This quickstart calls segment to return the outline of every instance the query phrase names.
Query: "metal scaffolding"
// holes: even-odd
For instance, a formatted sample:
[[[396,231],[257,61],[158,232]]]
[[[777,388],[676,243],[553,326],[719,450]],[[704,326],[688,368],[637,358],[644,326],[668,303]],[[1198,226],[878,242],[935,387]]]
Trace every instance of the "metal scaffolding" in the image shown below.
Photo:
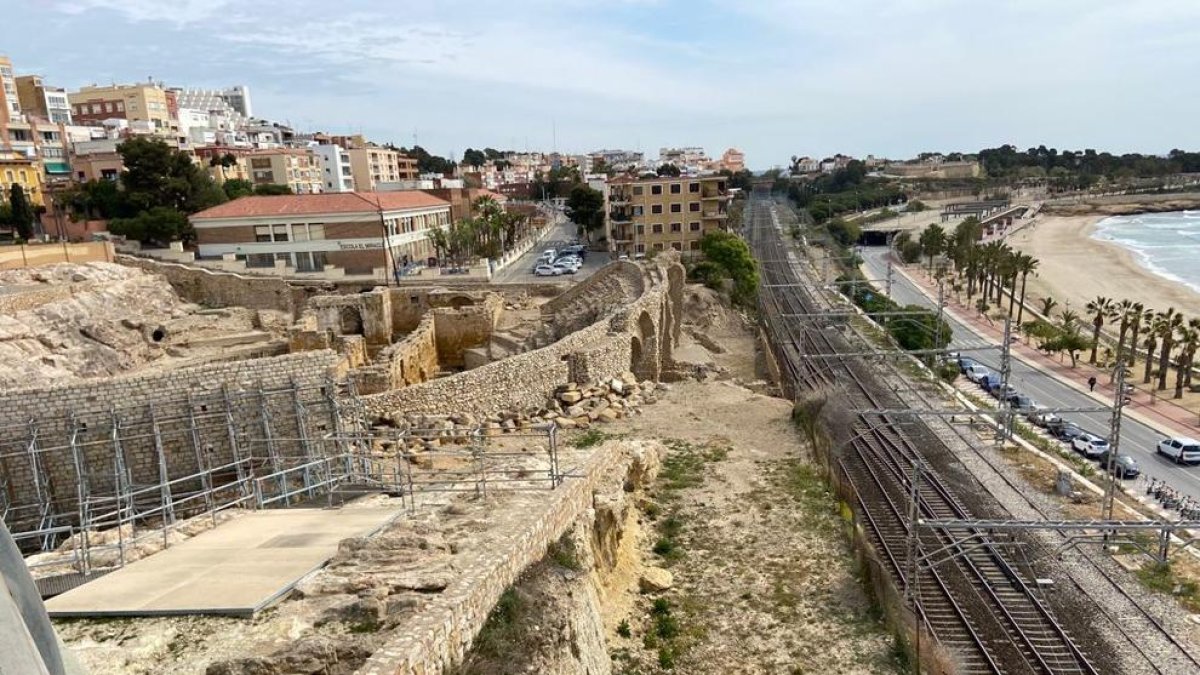
[[[24,553],[54,553],[31,562],[31,566],[68,567],[82,579],[127,564],[133,550],[152,539],[155,548],[171,545],[173,531],[201,516],[215,526],[220,512],[233,508],[258,509],[304,506],[331,506],[351,496],[374,492],[399,496],[410,511],[416,508],[415,495],[422,493],[535,489],[552,489],[573,473],[562,468],[553,424],[508,430],[473,428],[412,429],[372,426],[352,386],[327,380],[323,384],[235,389],[230,386],[142,405],[114,404],[103,414],[70,412],[65,420],[35,419],[0,430],[0,514]]]

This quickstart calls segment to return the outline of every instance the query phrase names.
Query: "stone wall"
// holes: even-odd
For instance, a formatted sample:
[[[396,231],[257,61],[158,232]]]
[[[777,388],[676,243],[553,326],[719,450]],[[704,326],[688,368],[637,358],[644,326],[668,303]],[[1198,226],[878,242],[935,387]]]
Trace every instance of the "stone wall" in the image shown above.
[[[351,371],[349,375],[355,386],[355,391],[362,395],[374,394],[425,382],[434,376],[440,369],[436,336],[435,315],[429,314],[407,335],[400,341],[382,350],[371,364]]]
[[[556,340],[592,324],[639,297],[645,289],[642,270],[637,264],[625,261],[618,261],[604,266],[584,282],[576,285],[542,306],[541,311]]]
[[[80,486],[76,464],[77,448],[84,475],[82,487],[96,496],[116,492],[118,447],[127,473],[125,479],[139,485],[157,484],[164,470],[169,478],[192,475],[203,466],[220,466],[240,457],[266,454],[264,448],[249,441],[264,437],[264,424],[273,425],[278,454],[302,455],[298,440],[307,434],[311,439],[333,428],[333,416],[326,388],[336,371],[339,358],[331,351],[318,351],[244,361],[204,365],[165,373],[135,375],[0,392],[0,483],[6,503],[20,507],[52,500],[56,511],[72,516]],[[36,446],[40,472],[27,451]],[[312,414],[302,421],[298,412],[302,408]],[[163,449],[164,463],[160,465],[157,442]],[[198,486],[176,485],[177,490],[194,489]],[[234,420],[233,439],[227,421]],[[44,480],[35,483],[35,473],[41,473]]]
[[[60,284],[34,290],[13,292],[0,295],[0,314],[11,314],[21,311],[28,311],[49,303],[66,300],[84,284]]]
[[[656,461],[645,457],[646,450],[633,454],[623,451],[619,443],[609,442],[600,447],[581,463],[575,475],[553,491],[548,491],[546,502],[533,513],[523,512],[492,525],[506,533],[502,540],[510,542],[507,548],[478,547],[456,556],[454,581],[428,602],[414,618],[397,628],[387,643],[375,652],[356,673],[360,675],[433,675],[450,672],[460,663],[503,592],[515,582],[524,570],[544,557],[550,545],[581,519],[587,518],[597,506],[597,493],[615,480],[621,485],[645,470],[646,464]]]
[[[555,387],[568,382],[598,382],[631,370],[641,379],[657,379],[670,360],[671,348],[679,340],[678,317],[681,311],[683,272],[675,256],[668,254],[644,268],[626,262],[607,266],[607,273],[582,282],[551,308],[561,327],[572,326],[606,307],[607,314],[545,347],[517,355],[430,382],[365,397],[364,403],[369,414],[382,415],[398,411],[446,414],[465,412],[484,415],[505,410],[524,410],[541,407]],[[605,299],[593,299],[592,292]]]
[[[115,261],[121,264],[140,268],[149,272],[162,275],[180,296],[188,301],[210,307],[224,307],[239,306],[251,308],[284,311],[296,317],[305,297],[311,293],[303,288],[291,286],[283,279],[246,276],[119,254]]]

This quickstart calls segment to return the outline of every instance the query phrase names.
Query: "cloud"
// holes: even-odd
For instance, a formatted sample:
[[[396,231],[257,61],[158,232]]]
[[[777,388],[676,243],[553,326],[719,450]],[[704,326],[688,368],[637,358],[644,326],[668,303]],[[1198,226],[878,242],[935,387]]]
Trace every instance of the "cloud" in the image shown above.
[[[219,16],[229,6],[233,4],[233,0],[173,0],[166,2],[155,0],[50,0],[50,7],[67,14],[78,15],[98,10],[116,13],[131,21],[140,22],[166,22],[181,26],[197,23]]]

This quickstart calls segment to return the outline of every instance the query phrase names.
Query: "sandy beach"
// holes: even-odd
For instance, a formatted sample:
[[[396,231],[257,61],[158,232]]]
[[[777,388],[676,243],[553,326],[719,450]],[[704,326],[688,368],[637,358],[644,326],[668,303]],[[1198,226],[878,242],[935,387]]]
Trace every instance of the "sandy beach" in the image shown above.
[[[1059,310],[1063,309],[1069,299],[1071,308],[1081,313],[1085,304],[1099,295],[1119,300],[1126,298],[1141,302],[1157,310],[1173,307],[1189,315],[1200,315],[1200,294],[1181,284],[1157,275],[1141,265],[1133,252],[1118,245],[1090,238],[1095,226],[1108,215],[1055,216],[1042,215],[1032,227],[1027,227],[1007,238],[1011,245],[1037,258],[1040,262],[1036,277],[1030,277],[1028,295],[1037,299],[1049,295],[1059,301]]]

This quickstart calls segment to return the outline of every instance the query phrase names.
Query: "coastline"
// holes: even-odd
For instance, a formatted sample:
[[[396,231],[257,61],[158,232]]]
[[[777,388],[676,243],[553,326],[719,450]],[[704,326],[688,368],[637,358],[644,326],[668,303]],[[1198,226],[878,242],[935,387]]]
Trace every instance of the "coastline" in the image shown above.
[[[1194,314],[1200,307],[1200,294],[1185,284],[1160,275],[1145,265],[1136,252],[1117,243],[1093,238],[1099,222],[1114,214],[1093,212],[1086,215],[1044,215],[1034,226],[1025,228],[1011,236],[1008,241],[1013,247],[1038,258],[1040,262],[1036,275],[1028,279],[1028,296],[1035,298],[1050,296],[1059,301],[1058,310],[1065,309],[1068,301],[1072,309],[1083,315],[1086,303],[1100,295],[1116,300],[1131,299],[1156,310],[1163,310],[1170,307]]]

